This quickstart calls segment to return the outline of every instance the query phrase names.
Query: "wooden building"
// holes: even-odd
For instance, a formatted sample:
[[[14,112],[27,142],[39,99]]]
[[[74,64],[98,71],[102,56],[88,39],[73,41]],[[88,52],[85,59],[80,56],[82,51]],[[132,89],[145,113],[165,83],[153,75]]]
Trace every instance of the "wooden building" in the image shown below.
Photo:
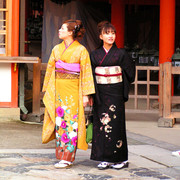
[[[19,118],[20,116],[20,100],[19,96],[20,92],[20,84],[21,80],[18,78],[20,73],[19,68],[19,63],[35,63],[39,62],[38,58],[29,58],[25,56],[28,50],[27,23],[28,10],[29,10],[27,5],[30,0],[23,1],[17,0],[2,0],[0,3],[0,86],[1,84],[0,93],[0,117],[9,117]],[[125,13],[128,7],[134,7],[142,5],[147,6],[154,5],[159,7],[159,50],[159,64],[167,62],[171,62],[171,58],[175,51],[175,34],[176,26],[180,26],[176,22],[176,8],[179,7],[179,0],[97,0],[103,5],[103,3],[109,3],[111,8],[110,10],[111,14],[111,22],[115,25],[117,32],[117,37],[116,43],[118,47],[124,47],[125,41],[125,27],[127,23],[125,20]],[[83,2],[95,2],[95,0],[90,1],[88,0],[80,0]],[[37,3],[41,1],[39,1],[33,1]],[[22,83],[21,85],[22,90],[23,90]]]

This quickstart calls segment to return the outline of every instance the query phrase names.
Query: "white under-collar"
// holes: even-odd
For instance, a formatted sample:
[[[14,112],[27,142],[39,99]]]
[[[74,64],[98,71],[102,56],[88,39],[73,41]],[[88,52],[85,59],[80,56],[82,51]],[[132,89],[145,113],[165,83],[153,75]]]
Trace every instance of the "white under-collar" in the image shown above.
[[[104,49],[107,54],[109,51],[110,50],[108,50],[103,46]]]

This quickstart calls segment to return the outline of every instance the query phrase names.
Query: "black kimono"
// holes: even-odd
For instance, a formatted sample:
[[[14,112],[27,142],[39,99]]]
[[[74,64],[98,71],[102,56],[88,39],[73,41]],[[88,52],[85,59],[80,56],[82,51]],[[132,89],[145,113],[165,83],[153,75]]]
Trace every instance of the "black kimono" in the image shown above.
[[[93,113],[93,135],[91,157],[92,160],[100,161],[115,162],[120,162],[128,160],[128,153],[126,133],[125,118],[125,104],[124,102],[128,100],[128,96],[130,83],[134,82],[135,74],[135,68],[134,64],[132,60],[129,56],[124,49],[120,49],[114,44],[107,54],[102,46],[100,48],[93,51],[90,55],[95,84],[96,92],[94,96]],[[95,68],[99,66],[120,66],[122,71],[122,82],[111,84],[97,84],[95,76]]]

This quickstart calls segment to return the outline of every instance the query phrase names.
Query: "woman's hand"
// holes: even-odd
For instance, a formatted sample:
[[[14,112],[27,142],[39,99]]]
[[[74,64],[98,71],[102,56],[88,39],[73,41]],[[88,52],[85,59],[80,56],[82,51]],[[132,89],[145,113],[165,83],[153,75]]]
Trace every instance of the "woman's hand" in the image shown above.
[[[93,99],[91,95],[89,98],[89,105],[92,106],[93,106]]]
[[[83,106],[86,107],[89,101],[89,100],[88,96],[83,96]]]

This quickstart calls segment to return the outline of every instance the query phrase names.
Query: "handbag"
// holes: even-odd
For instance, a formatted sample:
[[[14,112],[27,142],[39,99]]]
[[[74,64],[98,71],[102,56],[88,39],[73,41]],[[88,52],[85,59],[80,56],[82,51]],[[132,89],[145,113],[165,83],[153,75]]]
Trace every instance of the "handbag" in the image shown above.
[[[90,107],[90,109],[86,119],[86,127],[87,125],[86,132],[86,141],[87,143],[91,143],[92,142],[93,134],[93,120],[92,107]]]
[[[93,134],[93,123],[91,123],[87,126],[86,133],[86,141],[87,143],[91,143],[92,142]]]

